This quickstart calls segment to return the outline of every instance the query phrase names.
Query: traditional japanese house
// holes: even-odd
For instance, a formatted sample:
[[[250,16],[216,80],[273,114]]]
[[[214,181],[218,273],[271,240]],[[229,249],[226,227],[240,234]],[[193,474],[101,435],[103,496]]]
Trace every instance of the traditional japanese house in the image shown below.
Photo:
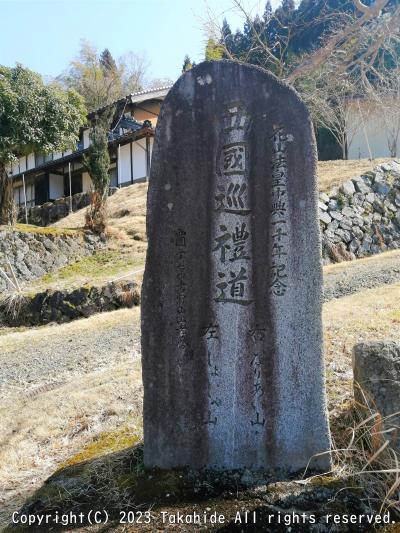
[[[114,119],[109,136],[109,151],[111,160],[110,171],[110,187],[123,187],[149,178],[154,131],[161,105],[170,87],[158,88],[134,93],[112,104],[115,110]],[[87,151],[90,143],[88,127],[81,129],[76,149],[60,153],[53,153],[46,155],[34,153],[21,157],[9,170],[9,175],[13,182],[15,200],[18,205],[25,205],[25,200],[28,207],[39,205],[82,192],[88,192],[92,186],[91,180],[83,165],[83,156]],[[88,124],[106,109],[105,108],[89,113]]]

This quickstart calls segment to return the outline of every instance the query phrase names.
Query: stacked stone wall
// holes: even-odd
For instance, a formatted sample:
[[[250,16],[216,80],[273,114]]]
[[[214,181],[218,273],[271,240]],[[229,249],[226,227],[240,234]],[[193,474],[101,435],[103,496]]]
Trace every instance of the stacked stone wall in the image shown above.
[[[6,229],[0,230],[0,269],[10,276],[11,272],[10,265],[15,275],[19,281],[31,281],[70,263],[74,262],[84,256],[90,255],[96,250],[104,246],[103,241],[98,237],[89,233],[64,233],[47,231],[43,233],[32,231],[15,231]],[[0,275],[0,294],[8,288],[8,283],[4,276]]]
[[[124,282],[111,282],[104,286],[87,286],[70,290],[48,290],[31,296],[27,296],[20,302],[18,310],[8,309],[7,302],[0,304],[0,323],[9,326],[38,326],[53,322],[62,323],[85,317],[86,318],[96,313],[116,310],[122,308],[130,308],[140,303],[140,296],[138,284],[132,281]]]
[[[61,197],[63,198],[37,206],[27,208],[28,223],[38,226],[47,226],[69,215],[70,211],[70,197]],[[90,203],[91,196],[90,192],[83,192],[72,195],[72,211],[75,212],[89,205]],[[24,223],[26,220],[24,207],[22,206],[19,211],[18,216],[18,221]],[[113,195],[119,188],[111,187],[109,190],[109,195]]]
[[[336,262],[364,257],[385,251],[400,248],[400,163],[395,161],[377,166],[374,170],[361,176],[353,178],[328,192],[320,194],[319,209],[319,214],[322,239],[322,254],[324,263]]]

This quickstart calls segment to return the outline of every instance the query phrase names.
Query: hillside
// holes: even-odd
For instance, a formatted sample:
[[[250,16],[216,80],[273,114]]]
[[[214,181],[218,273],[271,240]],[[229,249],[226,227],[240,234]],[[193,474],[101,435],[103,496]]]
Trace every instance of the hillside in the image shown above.
[[[121,189],[108,199],[108,211],[110,224],[113,229],[121,231],[133,238],[141,239],[145,234],[146,197],[148,184],[144,183],[139,183]],[[373,169],[378,164],[391,161],[391,159],[377,159],[372,162],[366,159],[347,161],[342,160],[332,161],[323,161],[318,163],[318,171],[320,192],[324,192],[335,186],[339,185],[350,178],[358,176]],[[85,208],[62,219],[54,224],[55,227],[64,228],[76,228],[84,226],[84,218]]]
[[[88,284],[103,285],[110,281],[132,277],[139,282],[142,276],[147,248],[145,221],[148,183],[139,183],[121,189],[108,199],[107,205],[109,224],[108,234],[109,238],[107,249],[99,253],[63,268],[45,277],[30,284],[27,290],[36,292],[48,289],[58,289],[75,288]],[[358,176],[373,169],[378,163],[389,161],[388,158],[371,162],[367,160],[351,161],[337,161],[319,162],[318,167],[320,191],[327,191],[353,177]],[[62,219],[53,225],[57,230],[83,228],[86,207]]]
[[[142,399],[139,335],[140,316],[138,309],[99,314],[88,319],[58,326],[52,325],[22,332],[12,331],[0,337],[0,375],[2,404],[0,408],[0,424],[4,440],[0,452],[0,485],[5,488],[0,494],[0,520],[7,521],[11,513],[38,489],[49,475],[63,467],[67,468],[65,475],[73,476],[67,491],[73,491],[62,504],[64,510],[72,509],[75,491],[98,495],[107,493],[110,505],[118,507],[127,495],[115,483],[112,472],[122,467],[120,462],[133,461],[142,435],[141,417]],[[348,426],[352,424],[350,406],[352,391],[351,353],[353,345],[361,341],[391,339],[400,341],[400,315],[399,298],[400,284],[371,289],[324,304],[324,332],[328,394],[331,425],[336,446],[341,447],[349,442]],[[97,472],[90,483],[73,470],[72,465],[88,460],[87,466]],[[255,497],[242,500],[242,505],[256,505]],[[197,502],[199,510],[214,504]],[[164,493],[162,508],[169,509]],[[113,453],[122,450],[122,455],[113,457]],[[41,492],[45,497],[47,488],[45,484]],[[175,509],[184,509],[184,504],[178,504]],[[64,485],[60,483],[58,493]]]
[[[165,478],[159,492],[146,492],[153,484],[143,477],[142,446],[142,397],[140,331],[140,308],[104,312],[65,324],[53,323],[38,327],[0,328],[0,431],[4,436],[0,452],[0,527],[8,523],[12,512],[29,502],[33,502],[33,508],[57,508],[65,512],[75,509],[84,499],[85,505],[96,506],[99,501],[115,512],[125,505],[152,510],[155,518],[161,510],[170,512],[196,510],[200,512],[222,508],[230,517],[238,510],[263,508],[267,501],[270,508],[285,509],[285,504],[301,509],[311,505],[336,505],[341,512],[349,505],[358,505],[359,478],[357,472],[367,465],[369,449],[360,457],[350,448],[352,431],[357,432],[358,413],[352,401],[353,391],[351,360],[353,346],[362,341],[391,339],[400,343],[400,250],[393,250],[366,258],[324,266],[324,297],[323,316],[329,415],[335,447],[335,469],[332,475],[293,482],[281,482],[277,478],[271,486],[252,493],[233,488],[229,493],[218,494],[218,487],[208,487],[205,495],[184,491],[175,478]],[[24,290],[31,293],[51,289],[68,289],[93,284],[101,285],[121,277],[141,280],[146,252],[145,219],[147,184],[143,183],[120,189],[108,201],[110,230],[107,247],[25,285]],[[320,190],[326,190],[371,169],[377,162],[360,161],[346,162],[338,161],[319,164]],[[396,473],[388,473],[371,480],[367,498],[386,507],[384,488],[397,482]],[[81,210],[60,221],[52,228],[44,230],[58,232],[83,227],[85,210]],[[112,531],[138,531],[136,526],[121,526],[114,523]],[[156,517],[150,526],[140,531],[164,530]],[[81,531],[96,530],[86,525]],[[231,531],[229,523],[222,531]]]

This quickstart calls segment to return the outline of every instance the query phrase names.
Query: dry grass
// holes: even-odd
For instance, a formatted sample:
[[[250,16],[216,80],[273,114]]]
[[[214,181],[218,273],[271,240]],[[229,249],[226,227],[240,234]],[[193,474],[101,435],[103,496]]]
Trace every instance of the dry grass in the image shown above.
[[[10,291],[7,291],[0,294],[0,309],[4,312],[6,316],[10,316],[14,319],[18,316],[26,301],[25,295],[21,291],[14,290]]]
[[[349,160],[322,161],[318,162],[319,187],[321,192],[326,192],[333,187],[337,186],[351,178],[359,176],[371,170],[379,164],[393,160],[390,158],[382,158],[371,161],[369,159]]]
[[[327,265],[323,267],[324,279],[325,277],[346,272],[350,274],[352,270],[366,268],[373,265],[378,266],[379,265],[383,267],[387,265],[390,262],[398,262],[400,266],[400,250],[393,250],[374,255],[347,262],[336,263]]]
[[[3,488],[0,499],[14,501],[5,510],[11,511],[52,472],[63,464],[69,464],[126,447],[126,439],[137,440],[141,435],[141,375],[139,362],[130,360],[122,364],[111,361],[108,368],[75,377],[67,383],[61,383],[50,389],[13,397],[0,407],[1,433],[4,439],[0,444],[0,484]],[[354,344],[360,341],[390,339],[400,341],[400,284],[394,284],[332,301],[324,305],[324,326],[328,393],[332,432],[338,447],[349,444],[351,434],[347,429],[357,426],[350,402],[352,394],[351,352]],[[116,327],[121,320],[139,323],[139,309],[113,312],[59,326],[45,327],[23,333],[15,332],[0,338],[3,357],[19,346],[21,350],[35,350],[36,344],[45,342],[49,345],[62,335],[67,339],[74,335],[87,335],[99,328]],[[357,462],[350,463],[349,451],[346,458],[338,456],[338,468],[343,470],[343,475],[354,474],[354,468],[363,468]],[[358,447],[360,435],[365,433],[361,425],[356,431],[355,441]],[[365,446],[365,458],[371,459],[371,454]],[[382,484],[373,486],[382,492]],[[117,426],[123,429],[114,433]]]
[[[120,235],[127,235],[135,239],[145,240],[146,229],[145,224],[147,193],[148,183],[139,183],[121,189],[108,199],[107,208],[110,228],[120,231]],[[321,191],[325,191],[349,179],[360,175],[371,170],[378,164],[392,160],[388,158],[371,161],[367,159],[346,161],[342,160],[330,161],[323,161],[318,163],[319,186]],[[54,224],[55,228],[83,228],[85,221],[86,207],[66,217]]]
[[[139,183],[120,189],[112,196],[107,199],[107,208],[109,224],[114,230],[119,230],[121,236],[127,235],[138,239],[145,240],[145,234],[146,198],[148,185],[147,183]],[[58,228],[79,228],[84,226],[84,218],[86,207],[68,216],[57,222],[54,226]]]
[[[108,249],[83,258],[31,282],[26,282],[24,286],[24,293],[30,295],[47,290],[69,290],[85,286],[102,285],[120,278],[128,279],[130,278],[140,281],[142,276],[145,257],[145,246],[138,246],[133,249],[129,244],[116,246],[111,242]]]
[[[323,310],[328,401],[332,434],[337,452],[335,453],[336,475],[340,477],[350,477],[366,491],[371,502],[378,507],[382,506],[382,511],[399,505],[398,489],[394,488],[400,474],[393,450],[386,446],[380,451],[383,442],[379,427],[375,427],[376,417],[372,408],[368,411],[353,403],[352,355],[353,346],[360,342],[376,341],[388,339],[400,342],[400,283],[369,290],[326,303]],[[341,265],[333,265],[329,268],[345,268]],[[362,261],[372,261],[373,257]]]
[[[105,232],[108,238],[106,251],[101,251],[90,257],[85,258],[73,264],[62,268],[57,271],[29,284],[26,289],[29,294],[47,289],[72,288],[82,286],[86,284],[103,284],[121,277],[128,278],[130,274],[135,272],[134,278],[140,282],[147,249],[146,231],[145,224],[147,183],[141,183],[121,189],[107,200],[108,226]],[[61,231],[83,227],[85,223],[86,207],[57,222],[54,226],[56,231]]]
[[[32,233],[45,235],[62,236],[74,236],[80,233],[81,226],[74,229],[68,229],[63,227],[57,228],[55,226],[43,227],[19,223],[12,226],[0,226],[0,231],[19,231],[25,233]]]
[[[328,398],[331,412],[340,411],[340,405],[352,397],[352,373],[351,362],[353,346],[359,342],[378,341],[388,339],[400,342],[400,324],[396,317],[400,309],[400,282],[392,285],[387,285],[374,289],[369,289],[359,293],[325,303],[323,309],[325,354],[327,374]]]
[[[118,427],[125,426],[136,439],[141,439],[141,404],[142,392],[140,363],[128,352],[123,363],[111,360],[107,368],[76,376],[66,383],[53,383],[46,387],[27,387],[23,393],[17,387],[14,395],[7,395],[7,400],[3,399],[0,406],[0,524],[3,515],[15,510],[21,505],[25,497],[37,488],[48,475],[73,456],[89,446],[88,454],[108,453],[112,449],[118,449],[118,442],[112,445],[111,439],[106,440],[110,449],[93,445],[99,435],[106,431],[111,433]],[[48,326],[20,333],[16,332],[0,337],[2,358],[17,348],[34,353],[35,346],[44,342],[50,344],[61,337],[65,339],[66,349],[71,335],[90,335],[92,331],[116,326],[121,322],[132,321],[132,327],[139,322],[139,309],[133,309],[104,314],[56,327]]]

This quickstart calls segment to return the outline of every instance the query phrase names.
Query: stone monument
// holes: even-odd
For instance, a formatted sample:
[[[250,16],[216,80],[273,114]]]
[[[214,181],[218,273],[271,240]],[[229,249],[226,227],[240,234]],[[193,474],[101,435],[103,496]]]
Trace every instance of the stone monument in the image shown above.
[[[246,468],[253,470],[277,468],[294,471],[305,467],[312,458],[311,466],[320,469],[330,468],[330,454],[313,456],[329,451],[330,439],[326,411],[321,323],[321,283],[320,240],[317,211],[316,149],[310,116],[296,93],[264,70],[227,61],[203,62],[180,77],[165,99],[157,126],[148,196],[147,234],[149,244],[142,293],[142,337],[144,400],[144,442],[146,467],[231,470]]]

